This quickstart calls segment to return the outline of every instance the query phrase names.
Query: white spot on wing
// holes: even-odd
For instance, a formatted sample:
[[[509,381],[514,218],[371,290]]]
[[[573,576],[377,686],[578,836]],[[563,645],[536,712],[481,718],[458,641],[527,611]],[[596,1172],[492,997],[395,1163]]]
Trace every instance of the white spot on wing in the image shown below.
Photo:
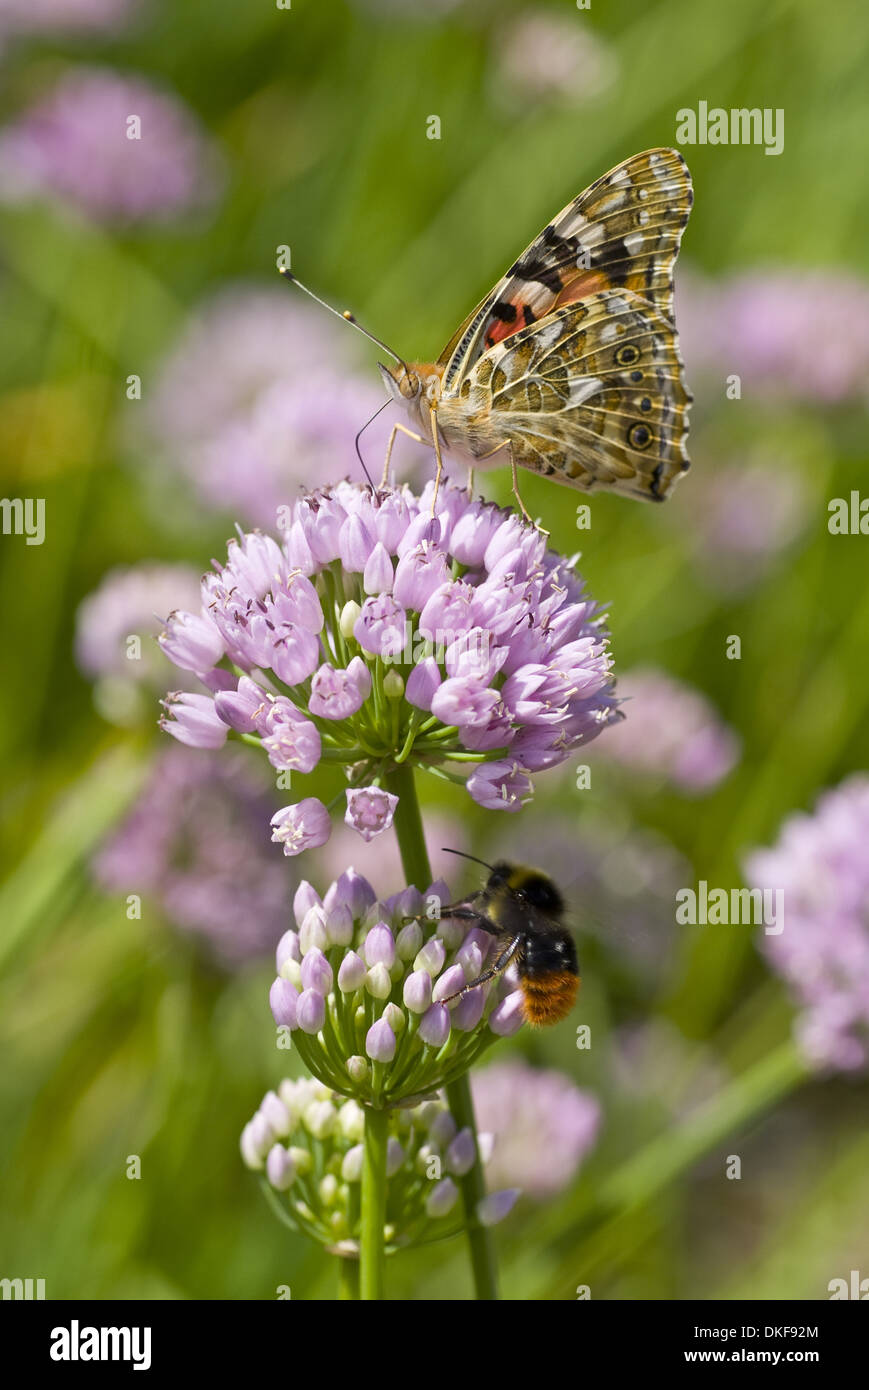
[[[578,377],[570,380],[570,390],[568,406],[573,407],[584,404],[587,400],[597,394],[603,387],[603,382],[600,378],[588,377]]]

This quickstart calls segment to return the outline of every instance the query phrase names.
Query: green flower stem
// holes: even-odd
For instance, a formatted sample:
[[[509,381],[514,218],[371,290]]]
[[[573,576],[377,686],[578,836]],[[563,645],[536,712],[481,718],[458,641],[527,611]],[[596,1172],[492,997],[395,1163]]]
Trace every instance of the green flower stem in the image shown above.
[[[423,827],[412,767],[404,764],[385,773],[384,784],[386,790],[400,798],[393,818],[404,872],[408,885],[413,884],[423,892],[432,883],[432,875],[426,847]]]
[[[466,785],[466,778],[458,773],[452,773],[441,767],[423,762],[418,763],[420,769],[441,780],[462,786]]]
[[[472,1169],[460,1179],[476,1296],[478,1300],[497,1300],[497,1279],[493,1244],[490,1231],[479,1224],[476,1212],[478,1203],[485,1195],[485,1184],[477,1146],[477,1134],[468,1077],[466,1071],[447,1086],[447,1098],[458,1128],[469,1128],[474,1138],[476,1156]],[[412,767],[404,764],[386,773],[384,783],[387,790],[399,797],[394,820],[406,882],[424,892],[433,880],[426,847],[420,810]]]
[[[385,1262],[384,1231],[387,1189],[386,1166],[388,1131],[388,1114],[387,1110],[365,1107],[364,1151],[361,1184],[360,1248],[359,1271],[359,1295],[362,1300],[381,1300],[384,1295],[384,1270]]]
[[[470,752],[458,748],[442,747],[437,750],[439,755],[451,762],[463,763],[494,761],[496,753],[500,758],[504,756],[507,750],[501,749],[483,752]],[[436,751],[427,747],[426,743],[420,743],[417,750],[422,754]]]
[[[497,1276],[492,1235],[488,1228],[480,1225],[477,1215],[478,1204],[486,1196],[485,1181],[477,1147],[477,1134],[472,1100],[467,1071],[446,1086],[446,1093],[451,1112],[459,1129],[469,1128],[474,1138],[475,1161],[469,1172],[460,1179],[468,1231],[468,1236],[474,1283],[477,1300],[498,1300]]]
[[[338,1262],[339,1280],[339,1300],[359,1300],[360,1274],[358,1261],[350,1258],[340,1258]]]

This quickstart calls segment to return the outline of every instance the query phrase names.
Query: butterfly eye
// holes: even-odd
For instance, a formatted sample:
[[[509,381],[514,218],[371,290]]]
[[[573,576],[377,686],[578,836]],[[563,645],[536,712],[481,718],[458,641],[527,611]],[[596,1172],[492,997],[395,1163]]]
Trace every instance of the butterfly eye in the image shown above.
[[[651,433],[646,425],[642,424],[634,424],[629,429],[627,435],[628,441],[632,447],[638,450],[645,449],[651,443],[652,437]]]
[[[632,344],[626,344],[617,350],[615,356],[616,363],[620,366],[631,366],[639,360],[640,353],[638,348]]]

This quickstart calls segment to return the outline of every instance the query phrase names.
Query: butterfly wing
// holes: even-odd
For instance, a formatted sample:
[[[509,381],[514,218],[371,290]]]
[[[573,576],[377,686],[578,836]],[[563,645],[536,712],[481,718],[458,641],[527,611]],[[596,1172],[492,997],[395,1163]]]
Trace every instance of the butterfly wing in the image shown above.
[[[662,148],[635,155],[609,172],[576,197],[534,241],[460,327],[438,360],[443,367],[442,392],[457,390],[463,376],[488,349],[567,304],[606,289],[622,288],[643,296],[664,319],[673,320],[673,267],[693,199],[690,175],[684,160],[676,150]]]
[[[514,462],[553,479],[587,491],[606,488],[644,499],[663,500],[674,481],[690,467],[685,448],[690,393],[686,389],[672,325],[653,305],[630,291],[606,290],[556,310],[543,321],[516,332],[484,353],[465,375],[456,405],[490,443],[510,444]]]

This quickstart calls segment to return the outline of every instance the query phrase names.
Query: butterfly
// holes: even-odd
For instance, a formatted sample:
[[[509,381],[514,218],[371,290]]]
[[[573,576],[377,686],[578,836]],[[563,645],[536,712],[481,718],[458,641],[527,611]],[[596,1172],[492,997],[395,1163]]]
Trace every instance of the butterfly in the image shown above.
[[[545,228],[455,332],[436,362],[406,362],[388,349],[397,366],[379,366],[390,396],[402,403],[420,434],[396,425],[389,442],[384,478],[397,429],[435,447],[440,482],[443,447],[481,461],[504,451],[512,466],[514,492],[524,515],[528,515],[518,491],[517,465],[586,492],[606,489],[637,498],[661,502],[690,465],[686,450],[688,409],[692,398],[686,385],[674,321],[673,269],[694,197],[688,168],[678,151],[662,147],[632,156],[586,188]]]

